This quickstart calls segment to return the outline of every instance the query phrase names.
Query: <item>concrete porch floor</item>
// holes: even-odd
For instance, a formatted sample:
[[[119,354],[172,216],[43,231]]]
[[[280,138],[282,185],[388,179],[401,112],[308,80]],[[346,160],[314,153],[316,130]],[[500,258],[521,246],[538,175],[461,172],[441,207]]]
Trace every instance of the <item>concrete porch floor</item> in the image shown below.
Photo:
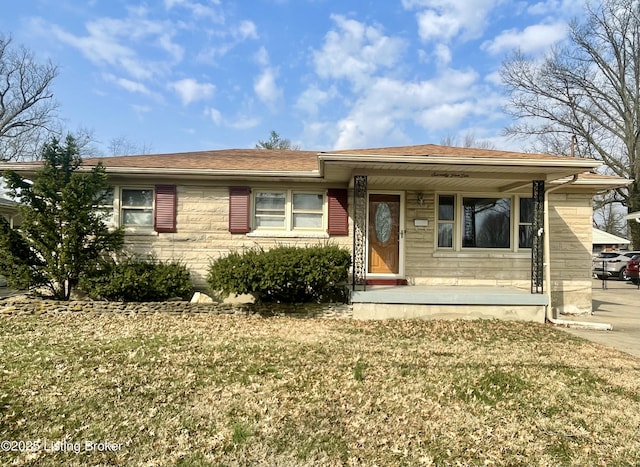
[[[467,286],[368,286],[366,290],[352,292],[351,297],[354,319],[413,319],[417,318],[428,319],[500,319],[544,322],[547,296],[543,294],[532,294],[525,290],[507,287]]]

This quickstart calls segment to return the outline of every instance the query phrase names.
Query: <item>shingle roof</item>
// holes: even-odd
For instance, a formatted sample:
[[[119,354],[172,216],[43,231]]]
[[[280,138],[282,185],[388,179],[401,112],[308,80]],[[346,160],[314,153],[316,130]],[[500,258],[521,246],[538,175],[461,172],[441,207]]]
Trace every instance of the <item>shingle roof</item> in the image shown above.
[[[465,157],[489,159],[494,158],[531,159],[566,159],[568,157],[534,153],[524,153],[511,151],[445,146],[430,144],[421,145],[394,147],[363,149],[340,150],[323,152],[322,154],[360,155],[399,156],[452,157]]]
[[[247,149],[232,149],[228,150],[220,150],[166,154],[125,156],[83,159],[83,165],[91,166],[100,161],[106,167],[176,169],[181,169],[267,171],[311,171],[318,170],[318,152],[313,151],[279,150]]]
[[[572,158],[541,154],[519,153],[518,152],[443,146],[429,144],[423,145],[365,149],[354,149],[318,152],[314,151],[247,149],[232,149],[166,154],[126,156],[84,159],[83,163],[88,166],[95,165],[99,160],[107,167],[158,169],[173,169],[263,171],[293,172],[318,170],[318,156],[345,155],[382,156],[400,157],[405,156],[477,158],[486,159],[554,160],[568,160]]]

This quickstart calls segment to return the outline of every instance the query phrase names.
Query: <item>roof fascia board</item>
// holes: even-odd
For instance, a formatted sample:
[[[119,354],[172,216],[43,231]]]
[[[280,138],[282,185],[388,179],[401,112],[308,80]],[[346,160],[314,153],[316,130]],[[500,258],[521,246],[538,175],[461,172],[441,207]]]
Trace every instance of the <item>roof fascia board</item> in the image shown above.
[[[504,166],[531,166],[554,167],[562,167],[573,168],[584,171],[593,169],[603,165],[602,161],[590,159],[551,159],[535,158],[527,159],[507,158],[503,157],[497,158],[484,158],[461,156],[457,157],[443,156],[400,156],[360,155],[330,154],[322,154],[318,156],[321,161],[325,162],[376,163],[390,163],[436,165],[447,164],[459,166],[468,165],[476,166],[480,165],[493,166],[497,165]]]
[[[120,175],[163,175],[168,172],[173,176],[192,176],[235,177],[249,177],[262,178],[269,177],[292,178],[319,178],[320,174],[317,170],[309,171],[290,171],[238,170],[197,169],[152,168],[116,167],[106,167],[107,174]]]
[[[288,178],[311,179],[321,178],[321,176],[318,170],[308,171],[297,171],[239,170],[195,169],[157,168],[123,167],[116,167],[105,167],[107,175],[140,176],[144,176],[148,177],[157,176],[188,177],[206,177],[227,178],[231,177],[248,179],[249,178],[261,179],[268,178]],[[31,175],[37,172],[41,167],[41,165],[13,163],[15,164],[2,164],[0,167],[0,172],[11,171],[26,175]],[[95,166],[88,166],[77,169],[82,172],[88,172]]]
[[[622,178],[615,180],[592,178],[582,178],[578,177],[578,179],[572,183],[572,185],[583,186],[610,186],[610,188],[615,188],[628,186],[635,181],[632,179],[622,179]],[[558,184],[560,185],[567,182],[571,180],[571,177],[564,177],[548,182],[551,184]]]

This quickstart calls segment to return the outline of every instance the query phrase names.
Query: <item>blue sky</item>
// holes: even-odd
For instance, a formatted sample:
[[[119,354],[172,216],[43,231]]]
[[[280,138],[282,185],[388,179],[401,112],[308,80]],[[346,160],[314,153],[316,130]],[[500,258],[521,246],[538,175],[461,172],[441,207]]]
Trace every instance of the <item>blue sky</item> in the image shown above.
[[[11,35],[15,43],[27,46],[39,60],[51,60],[60,67],[53,89],[66,127],[72,131],[80,127],[91,129],[104,150],[112,139],[124,137],[154,153],[252,147],[274,129],[306,151],[438,143],[446,136],[462,138],[469,133],[502,149],[521,149],[522,142],[505,140],[500,133],[509,122],[501,110],[504,98],[497,72],[506,54],[517,47],[537,57],[567,36],[567,22],[582,11],[583,0],[548,0],[529,2],[505,0],[178,0],[25,0],[6,2],[0,20],[0,33]]]

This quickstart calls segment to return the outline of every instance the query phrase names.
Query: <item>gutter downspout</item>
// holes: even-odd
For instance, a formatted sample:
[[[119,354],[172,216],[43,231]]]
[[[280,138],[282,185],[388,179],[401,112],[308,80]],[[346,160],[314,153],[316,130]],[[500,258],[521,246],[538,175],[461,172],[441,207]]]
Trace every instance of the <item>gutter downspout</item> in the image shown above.
[[[551,266],[549,216],[549,193],[565,186],[573,183],[579,178],[576,173],[571,180],[554,187],[545,189],[544,198],[544,207],[543,211],[544,217],[544,231],[544,264],[545,286],[548,302],[545,315],[547,321],[555,325],[578,328],[598,330],[612,330],[613,326],[608,323],[599,323],[575,321],[571,321],[553,318],[552,314],[551,285]]]

